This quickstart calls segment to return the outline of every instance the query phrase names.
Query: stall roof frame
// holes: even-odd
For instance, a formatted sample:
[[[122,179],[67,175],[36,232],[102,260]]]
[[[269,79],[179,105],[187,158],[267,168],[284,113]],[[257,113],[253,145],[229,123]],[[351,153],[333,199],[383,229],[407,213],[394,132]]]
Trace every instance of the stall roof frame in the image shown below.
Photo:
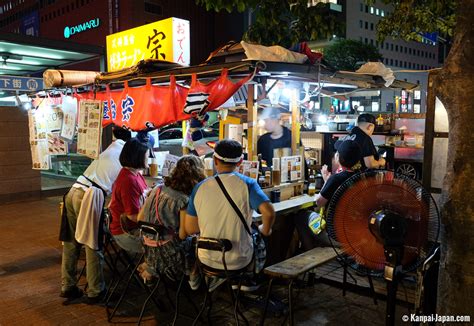
[[[103,73],[96,81],[97,85],[113,84],[120,84],[125,81],[129,81],[129,86],[139,86],[144,84],[146,78],[151,78],[153,83],[162,83],[168,81],[170,76],[174,75],[177,81],[188,80],[192,74],[197,74],[199,79],[211,79],[219,76],[223,69],[228,69],[228,76],[231,78],[239,78],[246,76],[250,73],[256,72],[252,80],[259,83],[266,79],[278,79],[284,81],[318,83],[323,82],[354,85],[360,88],[371,89],[404,89],[411,90],[415,89],[419,85],[403,81],[397,80],[389,87],[385,87],[385,80],[379,76],[364,74],[352,74],[339,71],[335,71],[326,67],[322,64],[305,64],[278,62],[250,60],[185,67],[180,67],[170,64],[171,68],[147,72],[145,71],[154,63],[148,60],[126,70],[112,73]]]

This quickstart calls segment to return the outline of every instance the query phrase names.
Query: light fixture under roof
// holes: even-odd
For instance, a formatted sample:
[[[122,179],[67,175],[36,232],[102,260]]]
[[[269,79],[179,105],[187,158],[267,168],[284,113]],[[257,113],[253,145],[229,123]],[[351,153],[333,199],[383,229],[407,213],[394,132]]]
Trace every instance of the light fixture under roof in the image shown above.
[[[7,60],[11,59],[12,60],[22,60],[23,57],[19,55],[12,54],[7,52],[0,52],[0,55],[3,60],[2,67],[3,68],[7,68]]]

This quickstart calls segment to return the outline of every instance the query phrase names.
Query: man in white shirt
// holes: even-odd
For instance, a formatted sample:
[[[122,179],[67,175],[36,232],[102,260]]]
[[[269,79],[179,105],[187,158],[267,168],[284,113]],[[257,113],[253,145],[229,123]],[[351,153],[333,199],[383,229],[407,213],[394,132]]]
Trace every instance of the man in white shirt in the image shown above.
[[[226,255],[226,262],[228,270],[236,270],[246,267],[251,262],[253,255],[253,242],[244,225],[219,186],[215,176],[208,178],[196,185],[190,197],[185,222],[185,229],[188,234],[200,233],[201,237],[228,239],[232,244],[232,248]],[[242,163],[242,146],[238,142],[231,140],[222,140],[216,144],[213,161],[219,177],[228,193],[242,213],[249,228],[252,222],[252,211],[258,209],[262,215],[262,223],[259,227],[261,233],[265,236],[270,235],[275,218],[275,213],[272,205],[269,200],[255,180],[235,172],[235,168]],[[222,254],[218,252],[200,249],[198,255],[202,263],[213,268],[223,269],[222,260]]]
[[[85,191],[91,186],[101,189],[105,195],[109,195],[112,190],[112,186],[122,167],[119,160],[119,156],[126,141],[131,138],[131,133],[123,128],[114,127],[113,134],[116,139],[105,151],[101,153],[98,159],[94,160],[81,176],[78,178],[65,197],[64,202],[63,222],[61,226],[61,231],[60,240],[64,242],[63,248],[62,267],[61,271],[62,277],[62,286],[60,296],[69,299],[82,298],[83,292],[76,286],[77,262],[82,244],[78,243],[75,238],[77,220],[80,210]],[[103,256],[101,251],[85,246],[87,271],[86,271],[88,286],[86,303],[91,304],[97,303],[102,299],[102,295],[105,291],[105,285],[102,268],[103,262]]]

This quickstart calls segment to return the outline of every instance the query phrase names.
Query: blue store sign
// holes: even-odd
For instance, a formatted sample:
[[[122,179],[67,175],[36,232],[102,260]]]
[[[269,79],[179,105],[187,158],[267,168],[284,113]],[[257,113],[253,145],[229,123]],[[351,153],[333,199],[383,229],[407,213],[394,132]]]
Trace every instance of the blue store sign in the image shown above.
[[[99,18],[96,18],[78,25],[74,26],[66,26],[64,29],[64,36],[66,39],[69,38],[75,34],[86,31],[90,29],[98,28],[100,24],[100,22]]]
[[[7,90],[16,90],[20,91],[29,92],[39,91],[44,89],[43,79],[41,78],[26,77],[12,76],[0,76],[0,91]]]

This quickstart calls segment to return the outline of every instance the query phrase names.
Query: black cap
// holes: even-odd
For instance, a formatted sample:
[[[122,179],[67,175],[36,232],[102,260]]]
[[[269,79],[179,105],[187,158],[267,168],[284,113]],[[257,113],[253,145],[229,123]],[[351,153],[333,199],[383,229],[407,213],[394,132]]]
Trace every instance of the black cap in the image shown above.
[[[375,125],[376,121],[375,116],[372,115],[367,113],[365,113],[360,115],[359,114],[357,121],[358,123],[363,122],[371,123]]]
[[[340,164],[348,168],[352,167],[360,160],[361,152],[359,145],[355,141],[351,140],[344,140],[342,141],[337,141],[334,146],[339,154],[339,160]]]

